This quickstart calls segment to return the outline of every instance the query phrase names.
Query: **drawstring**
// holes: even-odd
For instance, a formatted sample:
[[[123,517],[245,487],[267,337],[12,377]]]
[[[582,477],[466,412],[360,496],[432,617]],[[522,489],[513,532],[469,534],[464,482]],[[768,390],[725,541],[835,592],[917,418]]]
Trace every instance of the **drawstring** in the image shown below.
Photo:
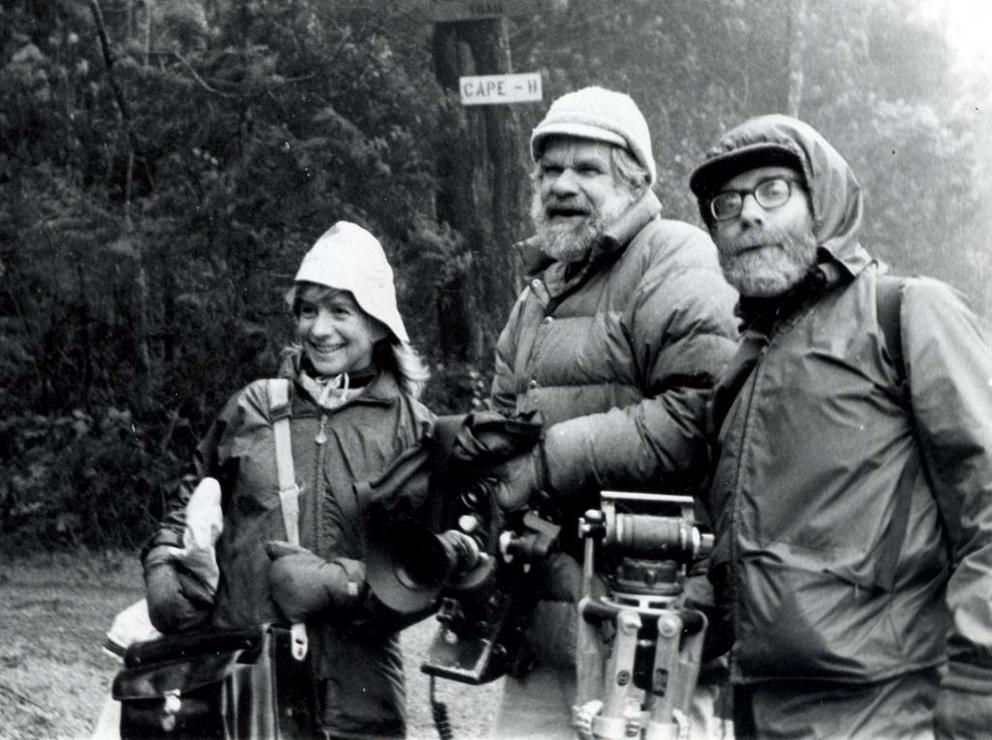
[[[318,405],[322,407],[328,407],[331,394],[337,392],[338,402],[345,402],[350,386],[350,375],[346,372],[344,372],[330,379],[325,383],[318,399]]]

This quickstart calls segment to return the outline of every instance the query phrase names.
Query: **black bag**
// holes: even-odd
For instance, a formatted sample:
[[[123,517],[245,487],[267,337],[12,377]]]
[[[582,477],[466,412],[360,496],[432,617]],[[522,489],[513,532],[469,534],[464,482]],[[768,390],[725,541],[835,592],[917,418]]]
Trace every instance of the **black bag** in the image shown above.
[[[282,626],[262,625],[239,630],[212,630],[167,637],[133,645],[125,652],[125,666],[113,680],[112,696],[121,703],[120,734],[124,740],[142,738],[216,738],[225,740],[310,738],[315,736],[315,697],[308,661],[293,657],[290,629]]]

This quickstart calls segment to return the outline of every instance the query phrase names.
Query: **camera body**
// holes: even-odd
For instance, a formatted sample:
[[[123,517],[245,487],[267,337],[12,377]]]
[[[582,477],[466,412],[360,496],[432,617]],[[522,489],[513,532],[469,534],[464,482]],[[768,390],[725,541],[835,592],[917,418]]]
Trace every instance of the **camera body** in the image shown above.
[[[659,617],[673,615],[683,623],[678,630],[701,640],[705,621],[702,613],[681,609],[684,579],[689,565],[710,552],[713,538],[695,526],[691,497],[660,494],[605,491],[601,495],[601,509],[588,511],[578,524],[583,546],[583,579],[579,644],[584,642],[597,663],[601,663],[612,645],[592,649],[593,636],[601,646],[602,623],[613,623],[621,612],[636,611],[642,623],[631,669],[631,687],[650,692],[653,681],[653,654]],[[483,483],[459,498],[452,519],[456,526],[440,537],[449,537],[454,530],[472,539],[481,555],[454,578],[448,577],[440,590],[439,627],[421,670],[427,674],[471,684],[483,684],[506,674],[524,673],[530,659],[521,624],[533,603],[526,575],[533,565],[557,551],[560,528],[534,510],[504,514],[492,503]],[[604,694],[608,683],[602,679],[602,665],[588,671],[580,664],[579,703]],[[605,578],[606,595],[593,598],[592,579]]]
[[[456,519],[456,531],[474,540],[483,555],[479,564],[465,571],[461,577],[448,580],[440,593],[441,599],[437,619],[440,624],[420,670],[429,675],[475,685],[486,683],[507,674],[519,675],[529,667],[530,655],[525,638],[523,621],[532,602],[526,575],[532,564],[545,558],[557,550],[560,528],[531,509],[507,514],[480,504],[486,499],[476,495],[470,500],[461,502],[461,512]]]
[[[577,690],[573,716],[579,735],[585,738],[677,738],[687,732],[689,704],[698,676],[707,618],[700,612],[683,606],[683,586],[690,565],[709,554],[714,540],[696,525],[692,497],[661,494],[602,491],[599,509],[588,510],[578,521],[578,536],[583,550],[582,581],[576,650]],[[492,479],[482,478],[447,489],[441,514],[432,528],[408,523],[377,539],[369,559],[369,581],[377,597],[396,614],[411,615],[408,624],[436,611],[439,625],[421,670],[433,679],[443,678],[475,686],[506,675],[524,675],[532,659],[523,631],[536,594],[527,575],[533,566],[557,552],[560,529],[552,502],[538,501],[539,508],[506,513],[499,508]]]

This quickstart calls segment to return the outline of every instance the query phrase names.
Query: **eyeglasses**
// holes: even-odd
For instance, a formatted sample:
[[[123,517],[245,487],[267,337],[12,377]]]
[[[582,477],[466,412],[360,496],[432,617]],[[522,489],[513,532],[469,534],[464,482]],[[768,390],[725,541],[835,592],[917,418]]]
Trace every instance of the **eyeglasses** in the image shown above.
[[[797,180],[781,177],[775,177],[760,181],[753,189],[743,190],[725,190],[715,195],[709,202],[709,210],[715,221],[726,221],[738,217],[742,211],[744,200],[747,195],[753,195],[758,205],[767,210],[781,207],[788,202],[792,194],[792,186]]]

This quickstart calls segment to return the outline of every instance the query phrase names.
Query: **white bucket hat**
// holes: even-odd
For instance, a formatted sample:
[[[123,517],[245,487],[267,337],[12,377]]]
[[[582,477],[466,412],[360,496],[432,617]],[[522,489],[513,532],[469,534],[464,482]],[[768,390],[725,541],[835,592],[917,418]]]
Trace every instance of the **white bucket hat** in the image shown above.
[[[408,343],[409,338],[398,310],[392,270],[379,241],[368,231],[351,222],[339,221],[321,236],[304,257],[295,278],[295,282],[308,282],[350,292],[361,309],[385,325],[397,339]]]

